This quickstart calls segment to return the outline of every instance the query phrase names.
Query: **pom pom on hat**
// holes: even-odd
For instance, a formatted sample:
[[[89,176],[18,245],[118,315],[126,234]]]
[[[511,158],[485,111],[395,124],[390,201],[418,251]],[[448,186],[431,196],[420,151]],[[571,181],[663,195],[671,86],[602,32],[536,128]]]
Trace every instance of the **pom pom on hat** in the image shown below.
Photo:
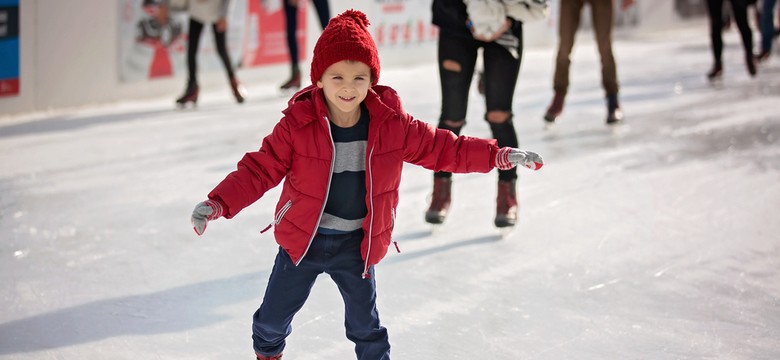
[[[372,85],[376,85],[379,78],[380,64],[376,45],[368,29],[369,21],[365,14],[357,10],[349,10],[331,19],[316,43],[312,59],[310,75],[313,84],[320,80],[326,69],[333,64],[343,60],[351,60],[363,62],[371,68]]]

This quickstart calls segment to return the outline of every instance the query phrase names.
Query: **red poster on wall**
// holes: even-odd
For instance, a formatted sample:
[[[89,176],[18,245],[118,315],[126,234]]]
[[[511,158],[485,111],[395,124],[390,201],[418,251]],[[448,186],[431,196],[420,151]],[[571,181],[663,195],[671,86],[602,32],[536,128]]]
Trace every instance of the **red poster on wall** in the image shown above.
[[[418,0],[374,0],[374,8],[377,14],[375,23],[372,23],[373,29],[373,36],[379,48],[400,47],[407,47],[436,41],[439,29],[430,23],[430,3]]]
[[[242,64],[249,67],[270,64],[289,62],[289,55],[286,41],[285,19],[284,10],[281,5],[282,1],[277,1],[269,6],[269,2],[249,1],[247,5],[247,19],[245,29],[243,59]],[[300,1],[299,4],[296,36],[300,49],[306,49],[305,37],[306,33],[306,1]],[[305,52],[299,52],[301,59],[305,58]]]

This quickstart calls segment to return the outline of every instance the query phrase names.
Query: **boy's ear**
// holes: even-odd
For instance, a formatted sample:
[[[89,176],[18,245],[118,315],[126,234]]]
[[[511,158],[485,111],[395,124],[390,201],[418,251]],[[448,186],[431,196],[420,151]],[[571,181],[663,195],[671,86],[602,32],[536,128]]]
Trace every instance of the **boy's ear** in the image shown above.
[[[318,80],[316,84],[318,88],[322,89],[324,85],[325,84],[321,83],[323,82]]]

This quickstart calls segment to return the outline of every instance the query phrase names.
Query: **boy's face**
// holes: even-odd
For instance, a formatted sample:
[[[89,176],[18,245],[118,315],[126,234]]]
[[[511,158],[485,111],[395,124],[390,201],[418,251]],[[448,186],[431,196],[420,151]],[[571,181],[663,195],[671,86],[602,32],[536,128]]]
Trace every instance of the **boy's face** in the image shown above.
[[[344,119],[358,113],[360,105],[367,95],[368,90],[371,86],[371,71],[368,65],[358,61],[345,60],[333,64],[326,69],[321,78],[316,85],[323,90],[332,117],[339,119]]]

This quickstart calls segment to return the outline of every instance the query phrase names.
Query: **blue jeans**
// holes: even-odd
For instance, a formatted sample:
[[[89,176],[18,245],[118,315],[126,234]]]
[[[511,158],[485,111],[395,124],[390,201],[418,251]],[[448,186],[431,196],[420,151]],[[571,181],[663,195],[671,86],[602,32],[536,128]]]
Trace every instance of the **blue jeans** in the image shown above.
[[[292,330],[291,322],[294,316],[303,306],[318,275],[322,273],[328,273],[337,286],[344,300],[345,306],[345,325],[347,338],[355,343],[355,351],[359,360],[389,360],[390,347],[387,331],[380,323],[376,303],[376,290],[373,267],[369,268],[370,279],[363,279],[362,274],[364,265],[360,252],[360,244],[364,233],[360,230],[349,234],[333,235],[317,234],[305,256],[298,266],[294,265],[286,252],[280,248],[267,286],[262,305],[254,314],[253,323],[253,335],[254,349],[258,354],[273,355],[281,353]]]

